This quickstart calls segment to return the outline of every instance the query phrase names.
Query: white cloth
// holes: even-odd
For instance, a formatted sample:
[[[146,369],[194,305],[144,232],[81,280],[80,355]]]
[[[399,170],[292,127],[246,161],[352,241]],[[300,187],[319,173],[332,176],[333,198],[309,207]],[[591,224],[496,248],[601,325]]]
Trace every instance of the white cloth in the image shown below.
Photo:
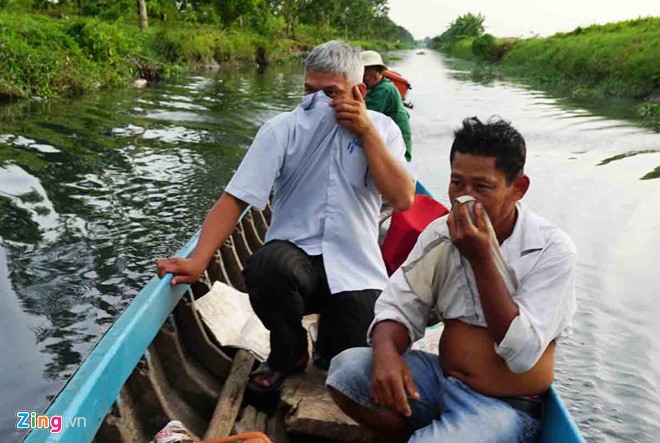
[[[221,345],[240,348],[252,352],[259,361],[266,361],[270,352],[269,332],[252,309],[248,294],[239,291],[217,280],[209,292],[194,302],[195,306],[203,321],[216,339]]]
[[[577,254],[573,243],[565,233],[518,203],[518,217],[512,235],[501,244],[501,253],[514,280],[515,291],[512,297],[519,309],[519,314],[512,322],[504,338],[495,349],[513,372],[525,372],[534,366],[552,340],[570,333],[572,318],[576,310],[574,283]],[[486,322],[471,266],[450,241],[446,216],[433,222],[423,231],[405,263],[394,274],[376,303],[374,320],[368,332],[369,340],[375,323],[385,320],[394,320],[407,327],[411,344],[423,336],[431,308],[435,309],[440,320],[457,319],[472,325],[486,327]]]
[[[236,173],[226,188],[227,193],[261,209],[265,207],[272,189],[272,220],[266,236],[266,242],[275,239],[291,241],[310,255],[323,254],[325,268],[331,293],[369,289],[382,289],[387,281],[387,275],[378,245],[378,217],[382,199],[369,173],[367,159],[354,134],[337,124],[334,109],[329,106],[331,99],[321,91],[306,96],[301,104],[291,112],[284,113],[263,124]],[[368,111],[369,116],[392,154],[405,166],[405,147],[400,130],[391,119],[379,113]]]

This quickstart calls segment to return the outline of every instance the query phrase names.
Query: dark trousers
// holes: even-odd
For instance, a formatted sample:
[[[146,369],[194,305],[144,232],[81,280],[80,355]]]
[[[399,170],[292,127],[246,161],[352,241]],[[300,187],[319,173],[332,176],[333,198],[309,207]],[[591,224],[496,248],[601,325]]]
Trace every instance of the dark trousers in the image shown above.
[[[316,350],[320,356],[320,361],[327,361],[347,348],[366,346],[366,332],[374,317],[374,304],[381,290],[371,289],[330,294],[322,256],[310,256],[289,241],[273,240],[261,247],[249,258],[243,271],[252,307],[270,333],[271,353],[268,360],[269,366],[274,370],[289,372],[307,360],[307,334],[302,325],[302,317],[307,314],[320,313]]]

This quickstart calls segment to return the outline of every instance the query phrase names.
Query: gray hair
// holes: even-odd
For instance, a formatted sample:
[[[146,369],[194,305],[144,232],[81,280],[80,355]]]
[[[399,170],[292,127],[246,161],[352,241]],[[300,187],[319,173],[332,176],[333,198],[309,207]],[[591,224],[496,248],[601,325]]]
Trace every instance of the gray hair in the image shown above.
[[[362,83],[364,68],[361,58],[361,53],[359,49],[340,40],[333,40],[319,45],[312,49],[307,58],[305,64],[306,71],[311,71],[343,74],[351,85]]]

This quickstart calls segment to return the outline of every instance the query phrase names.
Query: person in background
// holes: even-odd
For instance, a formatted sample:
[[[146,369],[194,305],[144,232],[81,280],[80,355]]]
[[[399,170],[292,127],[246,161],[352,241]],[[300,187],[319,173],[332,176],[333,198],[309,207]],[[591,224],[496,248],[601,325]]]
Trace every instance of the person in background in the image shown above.
[[[450,214],[431,223],[422,233],[406,261],[393,275],[376,303],[375,318],[368,332],[372,346],[347,350],[333,359],[326,383],[336,403],[353,419],[394,440],[421,443],[444,442],[531,442],[538,436],[543,404],[540,397],[553,383],[556,340],[570,333],[572,319],[576,311],[575,285],[576,249],[568,235],[520,203],[531,183],[524,171],[526,148],[522,135],[507,122],[495,118],[485,123],[474,117],[465,120],[455,136],[450,155],[451,176],[448,191],[451,202],[460,197],[476,198],[473,221],[466,204],[456,203]],[[409,349],[423,335],[432,309],[444,323],[438,355]]]
[[[363,82],[367,87],[367,95],[365,99],[367,109],[382,113],[391,118],[397,125],[400,129],[406,146],[406,152],[405,157],[407,161],[411,161],[412,143],[409,115],[405,109],[402,98],[394,84],[388,79],[383,76],[383,72],[388,69],[383,62],[381,55],[375,51],[363,51],[361,55],[364,68]]]
[[[304,98],[299,106],[268,121],[261,127],[238,169],[204,222],[198,244],[188,259],[173,257],[157,261],[158,275],[175,274],[171,284],[194,283],[206,268],[210,260],[232,231],[247,204],[263,210],[271,200],[272,214],[264,245],[248,259],[243,273],[252,308],[270,333],[271,352],[266,364],[251,375],[248,386],[251,390],[263,393],[277,390],[287,375],[305,369],[308,359],[307,334],[301,323],[303,315],[320,312],[315,364],[326,369],[331,358],[347,348],[366,345],[366,331],[373,317],[375,300],[387,282],[387,275],[378,245],[378,216],[384,198],[395,210],[407,210],[413,203],[415,184],[407,169],[404,143],[397,125],[383,115],[366,109],[360,89],[363,69],[359,50],[341,41],[330,41],[314,48],[305,61]]]

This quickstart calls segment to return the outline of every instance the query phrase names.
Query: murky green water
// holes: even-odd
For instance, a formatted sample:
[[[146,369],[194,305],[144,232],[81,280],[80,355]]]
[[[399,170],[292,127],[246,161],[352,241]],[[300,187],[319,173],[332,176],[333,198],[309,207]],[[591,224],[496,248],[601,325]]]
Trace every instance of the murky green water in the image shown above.
[[[192,235],[231,176],[261,122],[296,105],[302,92],[300,66],[270,68],[265,72],[222,72],[212,77],[195,76],[144,90],[129,89],[51,105],[35,104],[0,107],[0,353],[0,435],[14,435],[15,410],[42,410],[106,329],[152,275],[154,258],[173,253]],[[453,130],[464,116],[498,114],[513,121],[529,141],[528,170],[534,183],[526,199],[528,205],[569,232],[580,250],[578,289],[580,309],[575,322],[576,333],[558,348],[557,385],[585,435],[594,441],[654,441],[660,439],[660,334],[657,326],[660,250],[660,180],[638,180],[660,164],[660,136],[621,121],[600,117],[580,109],[568,108],[543,94],[506,83],[475,78],[428,50],[424,56],[405,52],[393,66],[412,80],[414,158],[421,180],[445,203],[448,178],[448,154]],[[597,166],[605,159],[634,151],[646,152]]]

